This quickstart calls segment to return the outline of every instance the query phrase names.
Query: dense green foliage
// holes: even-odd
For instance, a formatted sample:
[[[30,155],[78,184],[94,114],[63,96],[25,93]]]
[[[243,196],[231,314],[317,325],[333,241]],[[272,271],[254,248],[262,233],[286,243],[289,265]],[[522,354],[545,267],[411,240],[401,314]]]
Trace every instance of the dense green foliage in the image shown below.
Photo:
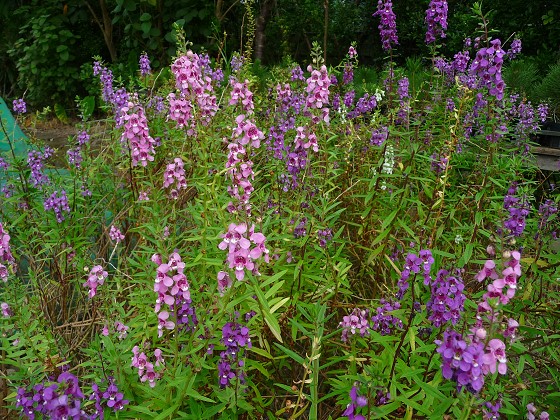
[[[92,1],[70,0],[66,2],[55,0],[5,0],[0,6],[0,62],[2,70],[0,74],[1,95],[8,99],[25,95],[37,109],[57,101],[69,109],[74,98],[67,95],[69,90],[83,97],[92,91],[82,75],[94,55],[100,55],[109,62],[117,75],[126,80],[134,74],[137,57],[144,51],[151,56],[154,68],[161,69],[168,65],[175,52],[175,41],[172,26],[178,22],[196,48],[204,47],[216,61],[229,60],[233,51],[239,50],[255,31],[254,58],[268,65],[275,65],[289,57],[301,63],[307,62],[313,42],[319,42],[326,51],[327,63],[337,63],[342,59],[350,42],[357,42],[363,65],[381,67],[384,58],[372,14],[376,9],[376,2],[357,0],[254,0],[243,3],[235,0],[206,1],[202,0],[176,0],[171,4],[163,0],[104,0]],[[531,57],[537,65],[539,82],[546,74],[548,67],[559,59],[558,40],[560,36],[560,5],[555,2],[539,1],[501,0],[491,2],[492,11],[488,16],[490,25],[503,40],[516,36],[523,40],[525,55]],[[428,68],[430,53],[423,41],[424,17],[428,1],[414,2],[399,0],[392,3],[399,21],[400,46],[395,60],[402,65],[408,56],[422,57],[422,64]],[[440,51],[448,55],[460,49],[464,39],[476,30],[478,23],[469,13],[474,1],[452,0],[449,4],[451,30]]]

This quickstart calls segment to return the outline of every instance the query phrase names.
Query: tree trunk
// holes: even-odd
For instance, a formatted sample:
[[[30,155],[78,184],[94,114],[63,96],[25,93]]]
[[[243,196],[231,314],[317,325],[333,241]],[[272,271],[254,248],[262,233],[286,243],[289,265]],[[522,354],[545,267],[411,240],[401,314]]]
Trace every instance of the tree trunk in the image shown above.
[[[102,29],[105,41],[111,57],[111,62],[116,62],[117,58],[117,53],[116,48],[113,42],[113,27],[112,20],[107,7],[105,0],[99,0],[100,5],[102,13],[103,23],[103,29]]]
[[[102,16],[100,20],[95,11],[87,1],[84,2],[90,11],[95,21],[98,25],[103,35],[105,43],[108,49],[112,62],[116,62],[117,58],[117,51],[115,46],[113,42],[113,26],[111,17],[106,4],[105,0],[99,0],[99,4]]]
[[[328,34],[329,4],[329,0],[324,0],[324,21],[323,52],[323,60],[325,65],[326,65],[327,53],[327,42]]]
[[[265,45],[265,34],[266,26],[271,15],[272,11],[276,5],[276,0],[265,0],[260,10],[259,15],[257,19],[255,33],[255,48],[254,52],[255,56],[255,60],[259,60],[262,61],[264,55]]]

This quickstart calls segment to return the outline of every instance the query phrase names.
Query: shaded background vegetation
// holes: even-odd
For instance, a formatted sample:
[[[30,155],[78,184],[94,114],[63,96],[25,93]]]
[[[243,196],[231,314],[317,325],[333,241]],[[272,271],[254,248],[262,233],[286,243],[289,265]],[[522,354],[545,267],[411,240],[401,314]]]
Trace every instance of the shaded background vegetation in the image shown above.
[[[304,64],[308,61],[312,42],[317,41],[326,48],[327,64],[336,64],[344,55],[351,42],[356,41],[362,65],[377,67],[381,65],[384,55],[380,47],[377,19],[371,17],[377,6],[376,1],[350,0],[67,0],[3,0],[0,5],[0,94],[7,99],[24,96],[36,108],[57,103],[72,109],[75,95],[85,96],[94,92],[95,87],[90,85],[91,65],[93,55],[99,55],[124,79],[136,71],[138,57],[144,51],[148,53],[156,70],[168,65],[175,52],[173,24],[177,23],[185,29],[187,37],[197,49],[205,48],[214,60],[227,62],[234,51],[242,50],[250,32],[254,30],[253,59],[269,66],[291,59]],[[524,64],[520,64],[516,81],[518,85],[530,86],[545,76],[560,56],[560,3],[556,1],[497,0],[482,5],[488,13],[490,26],[503,41],[515,35],[523,40]],[[426,65],[429,52],[424,42],[424,12],[430,1],[394,0],[400,44],[395,59],[403,64],[406,57],[416,57],[417,61]],[[441,51],[447,57],[460,50],[464,38],[476,36],[478,21],[471,16],[472,0],[449,0],[449,34]]]

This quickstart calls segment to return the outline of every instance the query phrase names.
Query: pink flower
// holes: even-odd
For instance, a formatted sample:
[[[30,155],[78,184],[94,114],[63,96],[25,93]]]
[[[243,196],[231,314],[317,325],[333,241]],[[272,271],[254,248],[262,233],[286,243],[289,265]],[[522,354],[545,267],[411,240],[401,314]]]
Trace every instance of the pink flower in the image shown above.
[[[491,373],[495,373],[496,369],[496,363],[498,363],[498,372],[503,375],[507,372],[507,361],[505,351],[505,344],[501,340],[497,339],[491,339],[488,344],[487,349],[489,352],[484,354],[483,359],[484,363],[488,366],[488,368]]]
[[[140,377],[141,382],[146,382],[147,380],[151,388],[155,387],[156,381],[160,376],[159,373],[155,372],[154,367],[152,363],[147,363],[145,367],[146,369],[144,374]]]
[[[110,229],[109,235],[111,239],[111,240],[115,241],[116,244],[120,243],[123,239],[124,241],[125,237],[121,232],[116,226],[112,225]]]
[[[13,316],[13,312],[9,306],[6,302],[2,302],[0,305],[2,316],[8,318],[12,316]]]
[[[484,265],[483,269],[477,274],[476,279],[480,282],[486,279],[486,278],[497,279],[498,275],[495,269],[496,265],[494,261],[492,260],[487,260]]]
[[[164,361],[162,354],[162,351],[158,348],[159,349],[155,349],[154,354],[156,361],[155,365],[158,366],[162,366],[165,364]]]
[[[228,273],[224,272],[225,271],[220,271],[217,276],[218,284],[218,290],[219,292],[222,297],[226,289],[227,289],[232,286],[232,281]]]
[[[97,287],[104,284],[105,279],[107,278],[108,274],[107,272],[103,270],[102,266],[96,264],[91,270],[87,280],[83,285],[90,288],[89,293],[89,297],[92,298],[96,295],[97,291]]]

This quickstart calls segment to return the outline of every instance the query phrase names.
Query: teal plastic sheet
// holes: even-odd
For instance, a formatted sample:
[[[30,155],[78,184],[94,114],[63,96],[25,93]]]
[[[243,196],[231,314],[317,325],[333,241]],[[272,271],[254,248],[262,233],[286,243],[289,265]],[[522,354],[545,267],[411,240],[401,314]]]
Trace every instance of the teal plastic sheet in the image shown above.
[[[26,136],[18,125],[15,119],[3,98],[0,97],[0,115],[1,119],[0,140],[0,151],[5,159],[7,154],[11,154],[10,145],[10,140],[17,158],[26,157],[30,149],[28,142],[28,137]]]

